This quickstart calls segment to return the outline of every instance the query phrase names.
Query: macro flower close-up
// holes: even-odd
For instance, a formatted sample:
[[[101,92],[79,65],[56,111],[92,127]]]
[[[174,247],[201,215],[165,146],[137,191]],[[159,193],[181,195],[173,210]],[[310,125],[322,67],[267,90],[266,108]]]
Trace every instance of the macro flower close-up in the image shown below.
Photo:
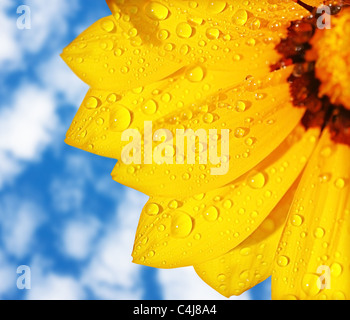
[[[111,174],[115,181],[146,194],[150,198],[142,210],[131,254],[134,263],[156,268],[168,269],[192,266],[199,277],[211,287],[225,297],[238,296],[271,276],[272,299],[305,300],[350,300],[350,86],[350,5],[349,1],[235,0],[153,0],[107,0],[111,15],[96,21],[63,50],[61,57],[76,75],[90,87],[66,135],[66,144],[102,156],[118,160]]]

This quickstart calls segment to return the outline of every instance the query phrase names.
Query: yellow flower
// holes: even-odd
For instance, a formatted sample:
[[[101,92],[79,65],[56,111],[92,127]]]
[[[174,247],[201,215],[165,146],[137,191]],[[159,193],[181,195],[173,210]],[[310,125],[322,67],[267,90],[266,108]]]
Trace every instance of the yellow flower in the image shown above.
[[[96,22],[63,51],[62,57],[76,74],[91,87],[68,132],[66,142],[71,145],[103,156],[120,159],[112,173],[113,179],[147,194],[150,198],[141,215],[132,255],[135,263],[161,268],[192,266],[205,282],[225,296],[238,295],[272,275],[272,295],[274,299],[350,299],[349,259],[350,233],[349,160],[350,154],[349,51],[350,13],[345,2],[333,3],[320,12],[316,8],[322,1],[263,0],[258,2],[238,0],[191,1],[177,0],[106,0],[113,14]],[[196,149],[195,164],[178,154],[180,147],[177,131],[182,130],[217,130],[208,140],[185,144]],[[213,147],[210,139],[219,143],[218,153],[228,147],[228,154],[208,163],[201,163],[201,156],[210,154]],[[140,147],[137,135],[131,143],[124,135],[128,128],[140,131]],[[213,174],[213,169],[227,168],[222,174]],[[142,159],[142,163],[130,163],[130,159]]]

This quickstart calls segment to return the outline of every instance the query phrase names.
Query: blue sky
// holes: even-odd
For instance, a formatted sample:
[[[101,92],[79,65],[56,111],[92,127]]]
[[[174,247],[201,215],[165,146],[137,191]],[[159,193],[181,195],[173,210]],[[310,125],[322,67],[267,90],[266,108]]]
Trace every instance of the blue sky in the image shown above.
[[[0,37],[2,44],[0,51],[0,252],[0,299],[225,299],[199,279],[192,268],[161,270],[131,264],[131,251],[139,215],[147,197],[134,190],[125,187],[113,181],[110,176],[115,160],[107,159],[75,149],[64,144],[64,136],[88,88],[65,65],[58,55],[63,48],[87,27],[100,18],[110,13],[104,0],[30,0],[26,1],[0,0]],[[29,266],[31,273],[31,289],[18,290],[16,283],[19,275],[15,272],[20,265]],[[28,5],[31,11],[31,29],[17,29],[16,22],[20,15],[16,13],[18,5]],[[236,299],[269,299],[269,280],[260,285]]]

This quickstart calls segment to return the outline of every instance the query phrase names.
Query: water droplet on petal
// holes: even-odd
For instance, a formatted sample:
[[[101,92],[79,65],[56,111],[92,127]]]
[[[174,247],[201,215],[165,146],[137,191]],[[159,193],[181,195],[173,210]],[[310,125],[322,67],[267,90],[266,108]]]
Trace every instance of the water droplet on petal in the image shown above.
[[[240,128],[236,128],[234,131],[234,134],[236,138],[242,138],[248,134],[249,133],[249,129],[248,128],[238,127]]]
[[[281,257],[280,255],[277,261],[278,265],[281,267],[286,267],[289,263],[289,258],[285,256],[282,255]]]
[[[343,189],[345,185],[346,184],[344,179],[340,178],[338,178],[335,182],[335,186],[339,189]]]
[[[292,216],[291,221],[292,225],[295,226],[301,226],[303,222],[303,218],[299,215],[296,214]]]
[[[211,222],[217,220],[218,216],[219,216],[219,212],[217,208],[213,206],[211,206],[205,210],[203,214],[205,219]]]
[[[183,212],[180,211],[176,213],[171,222],[171,234],[176,238],[184,238],[186,237],[192,232],[193,226],[192,218],[187,214]]]
[[[314,274],[307,274],[303,277],[301,285],[302,289],[307,295],[312,297],[317,295],[320,291],[321,285],[320,277]]]
[[[194,82],[199,82],[203,80],[205,75],[204,70],[201,66],[196,66],[187,70],[186,75],[186,77],[189,81]]]
[[[228,199],[224,201],[223,206],[225,209],[230,209],[231,208],[233,204],[231,200],[229,199]]]
[[[107,32],[111,32],[115,29],[115,25],[113,21],[109,19],[105,19],[107,20],[103,20],[101,24],[102,29]]]
[[[254,189],[260,189],[264,187],[266,183],[266,178],[264,174],[265,173],[259,172],[258,173],[254,173],[248,176],[247,182],[250,187]]]
[[[95,97],[91,96],[89,97],[85,100],[84,104],[87,109],[93,109],[97,108],[99,104],[99,100]]]
[[[215,1],[210,1],[208,8],[208,11],[213,14],[217,14],[222,12],[226,7],[227,4],[226,1],[221,1],[217,0]]]
[[[320,239],[324,237],[325,233],[325,230],[323,228],[319,227],[318,227],[314,230],[314,234],[315,238],[316,238]]]
[[[155,1],[151,1],[146,5],[145,10],[146,15],[153,20],[163,20],[167,19],[168,15],[169,15],[169,11],[167,7],[160,3]]]
[[[152,99],[150,99],[143,105],[142,110],[145,114],[150,115],[154,114],[157,110],[158,106],[156,102]]]
[[[235,106],[235,110],[238,112],[244,112],[246,109],[246,103],[242,101],[237,101]]]
[[[216,28],[208,28],[206,31],[206,36],[210,39],[218,39],[220,35],[220,30]]]
[[[224,274],[220,274],[217,276],[217,280],[220,282],[224,282],[226,280],[226,276]]]
[[[125,107],[121,105],[116,105],[112,111],[111,109],[110,116],[110,129],[113,131],[121,131],[125,130],[130,126],[131,120],[131,114],[129,110]]]
[[[160,212],[160,208],[158,204],[154,203],[148,203],[150,204],[146,204],[145,209],[146,214],[147,214],[151,216],[157,215]]]
[[[247,22],[248,18],[248,14],[246,10],[242,9],[241,9],[237,11],[233,17],[233,20],[237,25],[242,26]]]
[[[330,266],[331,274],[331,275],[335,277],[339,277],[341,274],[343,269],[341,265],[338,263],[334,263]]]
[[[178,23],[176,30],[176,34],[181,38],[190,38],[192,36],[193,30],[193,28],[187,23],[183,22],[179,24]]]

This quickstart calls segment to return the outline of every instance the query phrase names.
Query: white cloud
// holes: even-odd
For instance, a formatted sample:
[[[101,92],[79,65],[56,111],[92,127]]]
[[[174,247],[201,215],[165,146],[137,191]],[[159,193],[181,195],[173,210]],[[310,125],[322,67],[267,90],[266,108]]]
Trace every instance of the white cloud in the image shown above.
[[[0,163],[0,188],[6,181],[11,180],[15,174],[19,173],[24,161],[34,161],[40,159],[41,153],[52,140],[53,132],[57,130],[58,122],[57,116],[55,112],[55,102],[52,96],[45,91],[31,85],[24,85],[17,90],[11,104],[3,107],[0,111],[0,159],[4,160]]]
[[[93,257],[83,276],[84,283],[101,299],[141,299],[143,291],[141,284],[140,266],[136,265],[131,262],[131,255],[134,237],[140,213],[143,206],[147,199],[145,196],[131,189],[126,189],[126,193],[123,201],[118,207],[117,214],[114,220],[109,223],[104,236],[97,245],[94,251],[97,253]]]
[[[40,78],[45,87],[51,92],[55,94],[59,93],[64,97],[64,101],[74,106],[79,107],[89,87],[75,75],[60,57],[58,52],[55,54],[53,54],[51,59],[41,64],[37,70]]]
[[[67,255],[78,260],[87,258],[89,255],[93,246],[93,241],[94,241],[101,226],[99,222],[96,218],[92,217],[84,216],[84,218],[77,219],[69,221],[66,225],[62,233],[62,249],[66,255]]]
[[[5,250],[10,254],[18,258],[21,258],[29,254],[30,254],[37,229],[40,227],[44,220],[44,217],[40,207],[30,201],[21,199],[21,201],[16,197],[6,197],[0,204],[0,223],[1,237]]]
[[[50,2],[46,2],[41,0],[27,0],[26,3],[30,8],[31,12],[31,29],[26,32],[20,32],[20,41],[24,48],[25,49],[31,52],[38,52],[44,47],[48,47],[58,38],[66,33],[68,29],[67,17],[73,13],[77,8],[77,0],[50,0]]]
[[[40,277],[33,277],[32,280],[35,283],[32,283],[32,288],[28,292],[27,298],[30,300],[80,300],[84,299],[85,295],[84,291],[80,284],[77,280],[72,277],[68,276],[63,276],[53,273],[49,273],[44,276]]]
[[[16,7],[7,0],[2,0],[0,7],[0,22],[1,20],[0,37],[2,40],[2,44],[5,49],[0,51],[0,66],[4,69],[12,70],[24,67],[23,57],[27,52],[36,53],[45,48],[50,46],[53,41],[66,33],[68,27],[66,17],[77,9],[77,1],[59,0],[51,0],[49,4],[40,0],[28,0],[27,3],[31,11],[31,29],[25,29],[21,30],[17,28],[14,18],[21,16],[16,14]]]
[[[78,281],[77,281],[72,277],[66,276],[62,276],[55,274],[48,274],[43,278],[38,281],[36,281],[34,286],[29,290],[28,297],[29,300],[81,300],[85,297],[84,292]]]
[[[58,122],[55,112],[55,104],[52,96],[45,91],[33,86],[29,85],[18,89],[15,96],[13,104],[0,110],[0,137],[3,137],[0,141],[0,151],[9,153],[20,160],[31,160],[37,158],[44,145],[50,142],[51,134]]]
[[[0,250],[0,262],[1,260],[0,266],[0,298],[2,298],[1,296],[7,294],[16,289],[16,271],[17,267],[10,263],[7,259],[6,255],[2,252]]]
[[[165,270],[165,269],[158,271],[158,278],[161,285],[164,299],[169,300],[226,300],[228,299],[218,293],[201,280],[192,267],[185,267],[187,268],[169,269]],[[247,292],[238,297],[232,297],[229,299],[236,300],[250,300],[249,294]]]
[[[27,295],[26,298],[30,300],[81,300],[87,298],[83,287],[79,280],[69,275],[63,275],[53,271],[54,261],[45,258],[40,255],[34,255],[29,266],[31,271],[31,289],[26,291]]]
[[[0,37],[2,45],[3,50],[0,50],[0,66],[2,69],[5,65],[5,61],[7,63],[11,61],[18,61],[21,56],[21,52],[18,48],[18,43],[15,38],[16,30],[16,26],[13,20],[7,15],[6,11],[11,8],[11,4],[10,0],[2,0],[0,4],[0,18],[1,24],[0,33]]]
[[[4,50],[0,50],[0,65],[3,70],[10,70],[22,68],[25,66],[23,59],[26,53],[30,53],[35,54],[43,50],[51,49],[68,31],[68,24],[67,17],[76,11],[78,4],[78,0],[50,0],[50,2],[39,0],[27,0],[26,4],[30,9],[31,25],[31,29],[18,29],[15,20],[21,16],[17,12],[17,8],[8,0],[2,0],[0,6],[0,22],[1,20],[0,36]]]

